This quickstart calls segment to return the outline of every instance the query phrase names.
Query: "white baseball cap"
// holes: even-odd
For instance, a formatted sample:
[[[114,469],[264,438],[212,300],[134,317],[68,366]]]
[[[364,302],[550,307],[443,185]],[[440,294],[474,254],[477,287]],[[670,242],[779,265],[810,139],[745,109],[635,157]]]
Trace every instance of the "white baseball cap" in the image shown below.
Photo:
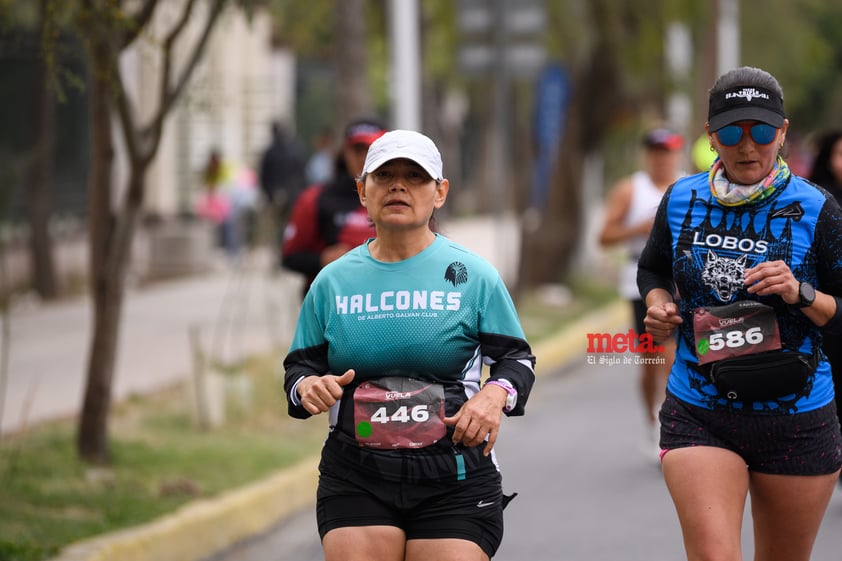
[[[421,166],[434,180],[441,181],[443,177],[441,156],[436,146],[430,138],[418,132],[410,130],[392,130],[382,135],[371,144],[368,150],[363,169],[363,173],[370,173],[389,161],[400,158],[405,158],[411,160]]]

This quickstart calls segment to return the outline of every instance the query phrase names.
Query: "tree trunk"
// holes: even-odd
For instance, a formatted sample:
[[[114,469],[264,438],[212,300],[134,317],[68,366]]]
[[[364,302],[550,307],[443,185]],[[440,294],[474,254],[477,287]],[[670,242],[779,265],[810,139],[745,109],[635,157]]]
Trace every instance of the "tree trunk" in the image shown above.
[[[32,265],[32,286],[42,299],[51,300],[58,296],[58,286],[53,256],[53,251],[49,229],[49,219],[51,208],[49,192],[53,185],[56,114],[56,105],[54,83],[44,56],[39,56],[36,64],[35,91],[36,97],[33,117],[34,149],[28,164],[26,197],[30,231],[29,240],[30,257]],[[40,7],[41,37],[47,22],[45,0],[41,0]]]
[[[151,2],[135,16],[134,27],[114,28],[113,11],[101,12],[88,1],[78,21],[84,35],[90,39],[89,58],[92,71],[91,86],[91,168],[89,216],[91,294],[93,298],[93,332],[88,360],[87,381],[77,440],[77,451],[83,460],[93,463],[108,463],[110,459],[108,436],[108,425],[123,303],[125,275],[136,225],[143,203],[145,174],[158,149],[165,119],[187,84],[206,46],[212,30],[226,4],[226,0],[216,0],[209,6],[204,26],[180,76],[174,77],[171,73],[175,45],[179,36],[184,32],[196,4],[193,0],[183,5],[184,10],[161,43],[162,71],[157,111],[146,126],[138,127],[134,120],[133,110],[125,95],[117,63],[119,51],[132,43],[154,14],[157,2]],[[112,204],[110,180],[114,148],[111,132],[111,108],[116,110],[126,147],[130,170],[126,194],[118,213]]]
[[[520,289],[530,289],[542,284],[558,282],[563,278],[567,266],[573,257],[581,230],[581,187],[583,172],[583,162],[585,158],[580,139],[583,115],[581,105],[589,100],[587,94],[574,92],[568,111],[567,124],[563,140],[560,144],[556,166],[551,175],[549,191],[545,209],[536,224],[524,221],[522,236]]]
[[[605,2],[589,3],[596,29],[596,40],[588,55],[584,57],[573,73],[573,93],[567,115],[563,141],[560,143],[556,167],[551,177],[551,186],[546,208],[538,225],[524,224],[523,240],[522,288],[527,289],[542,284],[562,281],[569,275],[584,223],[582,195],[585,158],[600,146],[614,117],[623,112],[628,105],[620,78],[620,45],[617,41]]]
[[[87,376],[88,381],[80,424],[79,452],[82,458],[92,463],[106,463],[110,461],[108,441],[108,423],[122,314],[125,293],[124,289],[125,273],[129,259],[134,232],[142,201],[138,196],[130,196],[123,211],[117,217],[97,287],[93,293],[94,311],[93,337],[90,349]],[[128,189],[129,193],[142,193],[141,184],[146,168],[142,166],[133,166]]]
[[[335,40],[335,51],[337,90],[341,90],[341,94],[337,95],[338,115],[342,127],[350,120],[362,114],[366,114],[372,111],[371,97],[367,80],[367,57],[364,0],[335,0],[334,18]]]
[[[110,103],[111,90],[108,69],[109,51],[104,44],[93,45],[90,59],[93,63],[90,88],[91,138],[91,171],[89,187],[89,237],[90,259],[89,268],[94,318],[93,331],[88,364],[87,380],[77,439],[77,451],[82,459],[96,463],[104,463],[109,460],[107,425],[117,338],[116,330],[122,296],[114,293],[116,287],[107,273],[106,263],[108,242],[112,233],[111,186],[110,179],[113,162],[113,140],[111,130]]]
[[[114,370],[116,362],[116,351],[119,338],[120,317],[123,299],[122,282],[108,275],[102,275],[98,288],[93,295],[94,314],[92,342],[90,347],[87,374],[87,382],[79,427],[78,451],[81,458],[86,461],[97,464],[105,464],[110,462],[110,452],[108,442],[108,422],[111,400]]]
[[[113,160],[110,111],[111,77],[104,71],[94,77],[91,92],[92,130],[92,176],[90,202],[91,266],[93,309],[93,333],[88,357],[87,382],[79,426],[78,451],[81,458],[92,463],[108,463],[110,459],[108,439],[108,424],[123,305],[125,274],[130,257],[132,240],[143,199],[143,180],[150,160],[132,159],[124,207],[116,214],[112,207],[110,174]],[[106,58],[100,58],[104,68],[110,67]]]

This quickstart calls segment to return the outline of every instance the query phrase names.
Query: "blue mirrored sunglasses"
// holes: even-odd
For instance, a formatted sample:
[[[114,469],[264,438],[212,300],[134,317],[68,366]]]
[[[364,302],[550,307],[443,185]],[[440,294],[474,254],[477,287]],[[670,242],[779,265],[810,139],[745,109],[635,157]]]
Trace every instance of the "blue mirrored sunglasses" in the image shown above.
[[[751,125],[747,124],[736,124],[728,125],[715,132],[720,143],[725,146],[735,146],[740,143],[746,130],[748,130],[752,140],[759,145],[767,145],[771,143],[775,140],[778,129],[769,124],[761,123]]]

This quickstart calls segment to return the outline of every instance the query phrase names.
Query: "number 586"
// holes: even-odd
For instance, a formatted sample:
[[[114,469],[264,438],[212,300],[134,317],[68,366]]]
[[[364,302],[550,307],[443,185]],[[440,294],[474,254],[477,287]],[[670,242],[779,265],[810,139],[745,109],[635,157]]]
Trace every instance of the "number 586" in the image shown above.
[[[761,343],[764,339],[762,331],[760,327],[753,327],[744,332],[740,330],[735,330],[711,334],[709,338],[709,348],[714,351],[722,349],[726,347],[731,348],[738,348],[747,345],[755,345]]]

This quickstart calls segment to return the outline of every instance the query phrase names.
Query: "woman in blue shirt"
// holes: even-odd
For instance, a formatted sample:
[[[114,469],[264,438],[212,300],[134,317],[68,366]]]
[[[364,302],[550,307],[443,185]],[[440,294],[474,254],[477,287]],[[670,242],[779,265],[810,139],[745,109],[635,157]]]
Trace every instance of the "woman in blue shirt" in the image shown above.
[[[842,462],[830,367],[821,353],[821,326],[842,322],[842,210],[828,193],[792,173],[780,154],[790,122],[785,118],[782,89],[775,78],[763,70],[743,66],[721,76],[709,91],[708,138],[718,157],[708,171],[679,180],[662,199],[651,235],[639,261],[638,284],[647,306],[646,326],[655,339],[677,337],[676,359],[667,383],[667,397],[660,411],[662,469],[682,527],[688,559],[741,559],[740,534],[746,499],[751,494],[756,560],[807,561]]]

